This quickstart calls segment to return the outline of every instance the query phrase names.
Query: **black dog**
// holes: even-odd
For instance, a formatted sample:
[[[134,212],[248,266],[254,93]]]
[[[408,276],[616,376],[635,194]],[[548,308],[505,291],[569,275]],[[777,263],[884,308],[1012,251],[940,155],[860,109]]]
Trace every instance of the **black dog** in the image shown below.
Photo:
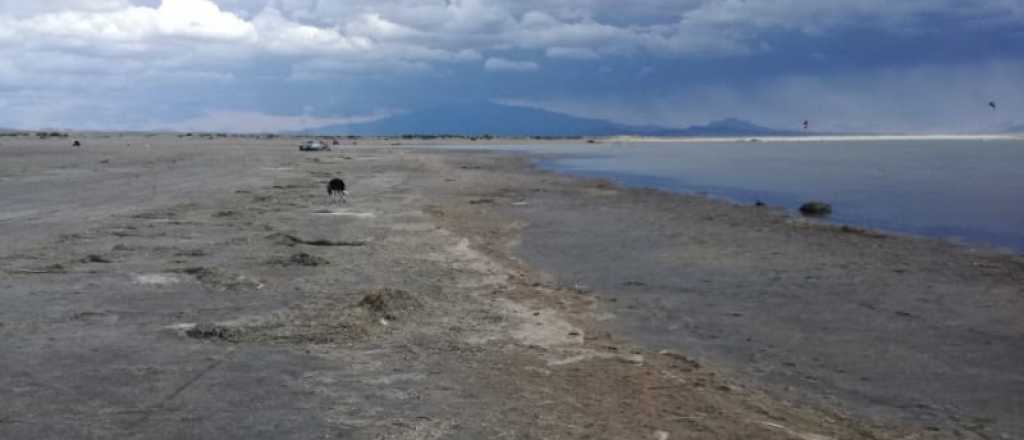
[[[345,197],[348,193],[346,190],[346,186],[344,181],[339,178],[335,178],[330,180],[327,186],[327,192],[331,200],[336,195],[340,198],[342,202],[347,202]]]

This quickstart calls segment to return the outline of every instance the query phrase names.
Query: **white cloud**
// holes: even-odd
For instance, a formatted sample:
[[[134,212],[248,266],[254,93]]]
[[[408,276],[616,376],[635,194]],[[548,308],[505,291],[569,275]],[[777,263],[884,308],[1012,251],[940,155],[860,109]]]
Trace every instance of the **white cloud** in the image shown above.
[[[23,19],[6,18],[6,24],[14,33],[31,37],[68,42],[84,41],[137,42],[163,37],[188,38],[231,41],[254,40],[256,31],[253,26],[233,14],[223,11],[214,3],[208,0],[164,0],[158,8],[140,7],[133,6],[110,12],[90,12],[68,11],[38,15]]]
[[[369,38],[357,36],[353,37],[346,36],[334,29],[326,29],[302,24],[286,19],[275,9],[267,8],[252,21],[258,36],[257,40],[259,47],[275,53],[288,54],[318,54],[367,51],[373,49],[374,44]]]
[[[380,111],[365,115],[341,117],[327,117],[274,115],[256,112],[232,111],[211,111],[202,116],[172,123],[152,123],[146,128],[152,130],[242,133],[251,133],[255,132],[270,133],[301,130],[336,125],[342,125],[364,123],[382,119],[392,116],[396,112],[386,111]]]
[[[395,40],[419,37],[423,34],[415,29],[395,23],[384,18],[379,13],[370,13],[361,15],[346,25],[346,31],[350,34],[361,35],[378,40]]]
[[[582,60],[590,60],[599,58],[597,52],[592,49],[575,47],[557,47],[551,47],[546,50],[546,56],[550,58],[556,58]]]
[[[504,71],[525,72],[536,71],[540,69],[540,67],[537,63],[529,61],[514,61],[496,57],[493,57],[486,60],[484,68],[489,71]]]

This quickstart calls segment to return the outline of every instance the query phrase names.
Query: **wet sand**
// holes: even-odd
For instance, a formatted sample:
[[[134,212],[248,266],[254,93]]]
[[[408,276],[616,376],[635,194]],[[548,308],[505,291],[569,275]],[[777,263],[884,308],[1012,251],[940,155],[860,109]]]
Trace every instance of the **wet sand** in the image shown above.
[[[782,213],[541,173],[520,155],[406,149],[384,142],[321,153],[299,153],[296,140],[193,139],[162,136],[89,138],[78,151],[62,140],[0,139],[0,385],[6,403],[0,410],[0,438],[348,438],[365,439],[502,438],[1001,438],[1021,435],[1020,278],[1024,264],[1019,258],[921,240],[889,238],[790,221]],[[328,205],[323,184],[338,174],[352,187],[348,205]]]

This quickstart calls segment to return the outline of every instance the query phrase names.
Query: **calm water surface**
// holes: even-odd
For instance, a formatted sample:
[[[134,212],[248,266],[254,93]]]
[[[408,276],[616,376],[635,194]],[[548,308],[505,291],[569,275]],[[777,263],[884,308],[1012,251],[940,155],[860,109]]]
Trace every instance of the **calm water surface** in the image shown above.
[[[1018,141],[947,141],[791,142],[599,144],[586,146],[526,146],[530,152],[559,154],[538,161],[543,168],[585,176],[606,177],[629,186],[651,187],[679,192],[704,194],[746,204],[758,200],[795,211],[804,201],[821,200],[833,204],[832,221],[897,232],[943,238],[973,244],[984,244],[1024,253],[1024,142]]]

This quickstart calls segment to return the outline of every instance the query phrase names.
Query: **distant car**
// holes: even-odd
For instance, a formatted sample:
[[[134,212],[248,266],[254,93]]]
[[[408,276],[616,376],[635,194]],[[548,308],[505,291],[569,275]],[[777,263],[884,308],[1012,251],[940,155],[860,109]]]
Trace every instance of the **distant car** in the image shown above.
[[[302,151],[330,151],[330,147],[326,144],[319,141],[314,140],[310,140],[300,145],[299,150]]]

